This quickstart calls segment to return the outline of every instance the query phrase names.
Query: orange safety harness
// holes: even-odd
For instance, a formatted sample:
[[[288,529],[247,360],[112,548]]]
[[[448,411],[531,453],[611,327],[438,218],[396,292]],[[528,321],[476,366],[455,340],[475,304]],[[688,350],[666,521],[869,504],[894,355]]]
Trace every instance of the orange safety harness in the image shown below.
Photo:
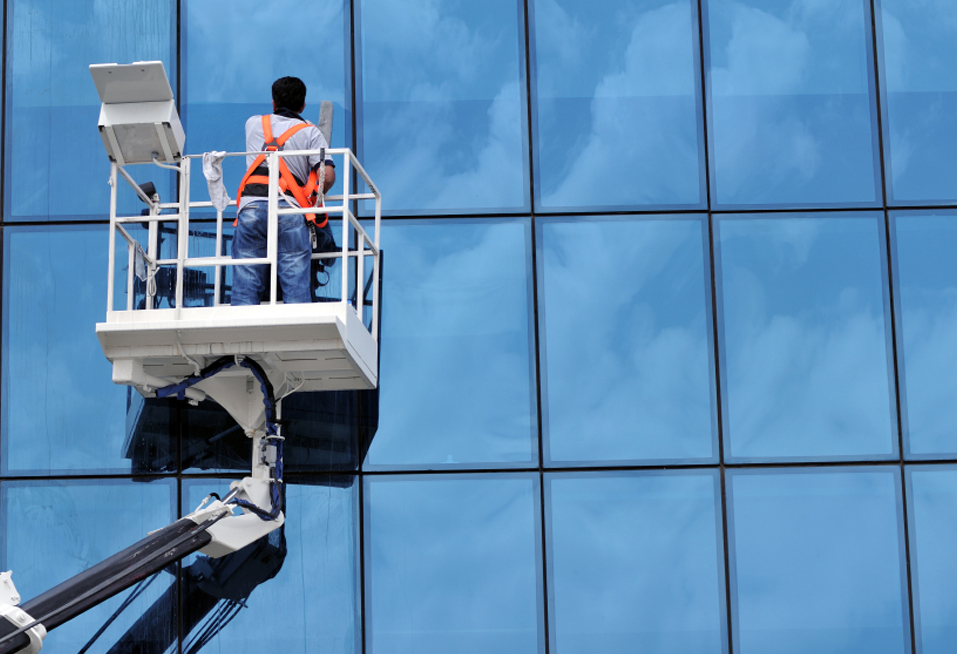
[[[319,196],[316,171],[311,169],[305,185],[301,184],[289,169],[283,158],[279,158],[279,186],[282,191],[291,193],[301,208],[315,207]],[[262,115],[264,141],[263,152],[282,150],[284,145],[293,135],[311,124],[304,121],[291,127],[277,138],[273,138],[270,115]],[[259,154],[243,177],[237,192],[237,207],[247,184],[263,184],[269,186],[268,169],[265,165],[266,154]],[[328,222],[328,217],[324,215],[321,223],[317,222],[316,214],[308,214],[306,219],[312,222],[319,228],[325,227]]]

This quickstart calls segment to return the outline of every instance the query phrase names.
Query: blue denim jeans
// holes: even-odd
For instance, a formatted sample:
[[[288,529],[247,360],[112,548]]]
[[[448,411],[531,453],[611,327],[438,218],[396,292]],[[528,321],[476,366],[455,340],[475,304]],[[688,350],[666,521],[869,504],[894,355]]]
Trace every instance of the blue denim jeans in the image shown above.
[[[311,241],[303,215],[280,215],[278,222],[278,279],[285,303],[306,303],[311,301],[310,276]],[[267,246],[268,203],[256,201],[245,206],[238,214],[238,223],[232,243],[232,259],[266,257]],[[258,304],[264,299],[268,299],[268,265],[263,265],[233,266],[231,305],[249,305]],[[280,199],[279,208],[290,207]]]

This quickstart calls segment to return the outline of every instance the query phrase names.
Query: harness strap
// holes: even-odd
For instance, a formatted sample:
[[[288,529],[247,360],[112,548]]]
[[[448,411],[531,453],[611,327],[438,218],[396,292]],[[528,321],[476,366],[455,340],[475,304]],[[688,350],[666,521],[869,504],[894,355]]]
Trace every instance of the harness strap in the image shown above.
[[[307,208],[315,205],[317,194],[317,183],[315,170],[311,170],[305,185],[301,186],[289,169],[284,160],[279,158],[279,187],[284,192],[290,191],[301,208]],[[264,139],[263,151],[277,151],[283,148],[284,144],[295,134],[307,127],[310,123],[302,122],[292,126],[275,139],[271,127],[271,120],[269,115],[262,115],[262,120]],[[259,167],[266,161],[266,154],[260,154],[255,159],[244,175],[237,192],[237,206],[239,206],[243,191],[247,184],[269,184],[268,177],[254,174]],[[320,228],[325,227],[329,218],[325,216],[321,224],[316,222],[316,214],[310,214],[305,218]]]

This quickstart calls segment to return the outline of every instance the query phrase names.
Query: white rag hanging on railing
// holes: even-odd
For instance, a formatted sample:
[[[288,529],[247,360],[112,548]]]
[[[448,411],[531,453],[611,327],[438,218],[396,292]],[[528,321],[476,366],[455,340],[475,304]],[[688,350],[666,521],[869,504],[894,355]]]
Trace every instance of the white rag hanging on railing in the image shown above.
[[[206,179],[211,201],[217,211],[222,212],[231,201],[223,182],[222,162],[226,154],[224,151],[205,152],[202,157],[203,167],[203,172]]]

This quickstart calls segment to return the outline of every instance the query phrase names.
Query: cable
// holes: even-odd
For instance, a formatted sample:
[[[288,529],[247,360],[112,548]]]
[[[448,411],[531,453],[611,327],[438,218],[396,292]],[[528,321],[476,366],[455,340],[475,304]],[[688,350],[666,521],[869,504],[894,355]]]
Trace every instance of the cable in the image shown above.
[[[268,511],[245,500],[233,500],[232,503],[253,513],[265,521],[277,519],[282,511],[281,501],[283,494],[280,487],[283,482],[283,439],[278,433],[278,425],[276,417],[276,401],[272,385],[261,365],[249,358],[238,359],[234,356],[225,356],[214,361],[197,373],[189,376],[179,382],[156,390],[156,398],[163,398],[174,396],[183,401],[187,389],[237,364],[250,370],[253,376],[260,384],[265,410],[265,440],[276,449],[276,458],[274,470],[274,478],[270,486],[270,492],[272,508]]]
[[[85,654],[92,646],[95,642],[133,601],[138,598],[157,577],[161,573],[157,573],[144,579],[139,583],[111,616],[76,654]]]
[[[96,586],[78,595],[68,602],[47,613],[27,624],[0,638],[0,645],[46,621],[58,613],[70,608],[94,596],[128,575],[136,572],[150,564],[156,559],[167,556],[178,547],[193,538],[199,533],[204,531],[223,518],[227,514],[219,514],[208,519],[174,540],[168,546],[158,549],[142,559],[136,564],[108,578]]]

